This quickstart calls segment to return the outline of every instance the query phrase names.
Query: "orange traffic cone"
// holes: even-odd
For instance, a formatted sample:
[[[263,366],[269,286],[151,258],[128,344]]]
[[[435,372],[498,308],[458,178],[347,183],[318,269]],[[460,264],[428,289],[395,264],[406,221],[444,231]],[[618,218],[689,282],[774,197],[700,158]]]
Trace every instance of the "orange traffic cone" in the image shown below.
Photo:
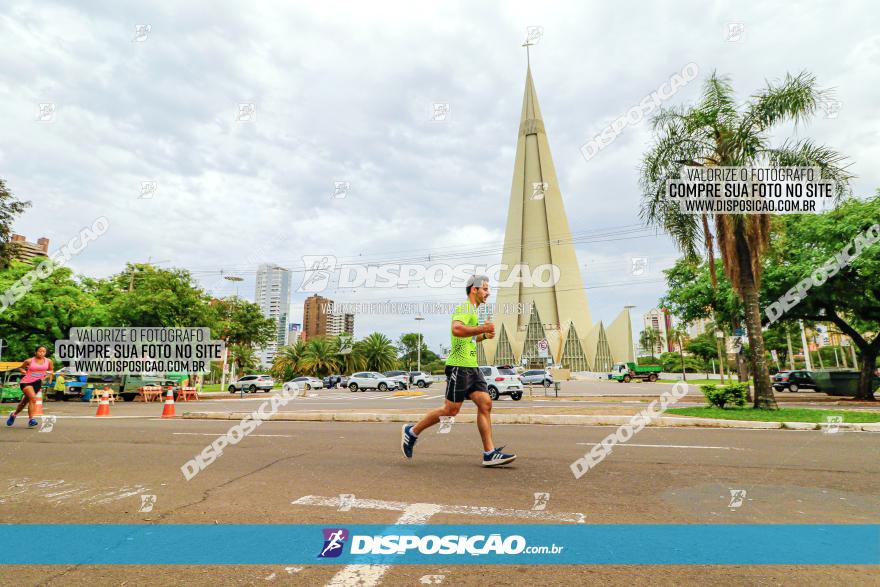
[[[109,402],[109,398],[108,389],[106,388],[102,391],[102,396],[96,413],[96,417],[105,416],[110,416]]]
[[[175,417],[174,400],[173,392],[172,388],[168,388],[161,418],[166,418]]]
[[[44,415],[43,406],[42,392],[41,390],[37,392],[35,400],[35,407],[34,411],[32,415],[35,417]]]

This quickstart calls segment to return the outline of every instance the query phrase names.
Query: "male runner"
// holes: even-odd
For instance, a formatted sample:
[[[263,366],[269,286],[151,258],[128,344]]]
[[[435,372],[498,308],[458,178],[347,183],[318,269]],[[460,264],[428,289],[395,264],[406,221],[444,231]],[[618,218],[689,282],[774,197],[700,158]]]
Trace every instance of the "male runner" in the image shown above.
[[[469,399],[477,405],[477,425],[483,444],[483,466],[494,467],[509,463],[516,459],[516,455],[504,453],[493,445],[491,426],[491,409],[492,403],[485,380],[478,366],[476,346],[477,342],[494,337],[494,325],[488,320],[480,326],[477,314],[477,307],[486,302],[489,295],[488,276],[474,275],[467,281],[466,290],[468,301],[458,306],[452,316],[451,347],[445,370],[447,380],[446,397],[443,407],[430,411],[415,425],[410,424],[404,425],[402,433],[402,451],[407,458],[412,458],[414,445],[422,432],[440,421],[440,417],[453,417],[458,414],[464,399]]]

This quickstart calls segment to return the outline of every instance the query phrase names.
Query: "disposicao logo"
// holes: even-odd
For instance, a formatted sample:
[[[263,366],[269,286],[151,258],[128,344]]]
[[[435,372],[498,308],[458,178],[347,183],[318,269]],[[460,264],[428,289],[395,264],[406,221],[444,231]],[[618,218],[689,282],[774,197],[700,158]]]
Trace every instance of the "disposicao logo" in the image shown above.
[[[324,537],[323,550],[319,553],[318,558],[334,558],[342,555],[344,544],[349,536],[348,530],[341,528],[326,528],[322,530]]]

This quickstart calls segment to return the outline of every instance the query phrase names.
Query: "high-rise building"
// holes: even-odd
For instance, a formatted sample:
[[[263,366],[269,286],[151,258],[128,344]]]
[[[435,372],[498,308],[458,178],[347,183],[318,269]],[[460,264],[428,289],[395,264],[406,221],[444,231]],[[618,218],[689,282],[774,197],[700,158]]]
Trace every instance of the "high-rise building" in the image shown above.
[[[275,338],[257,353],[262,366],[271,365],[279,347],[286,345],[288,341],[288,323],[291,288],[291,274],[289,270],[273,264],[261,264],[258,268],[256,279],[255,302],[260,308],[263,315],[276,323]]]
[[[26,262],[30,262],[34,257],[41,256],[48,256],[48,251],[49,239],[45,238],[39,238],[36,243],[32,243],[26,240],[25,236],[17,234],[12,234],[11,241],[15,249],[15,253],[14,257],[19,260]]]
[[[305,339],[327,335],[328,319],[332,312],[333,300],[314,294],[311,296],[307,297],[304,303],[303,326],[303,335]]]
[[[644,329],[652,328],[657,331],[659,335],[652,353],[651,354],[656,355],[677,350],[677,346],[673,342],[668,340],[668,334],[672,328],[672,321],[668,311],[655,308],[645,313],[644,317]],[[644,349],[646,352],[650,349]]]
[[[338,314],[334,313],[327,316],[327,335],[339,335],[345,333],[353,335],[354,333],[354,314]]]
[[[482,364],[522,364],[532,367],[558,364],[573,371],[608,371],[615,361],[631,361],[635,359],[628,307],[606,328],[603,322],[593,323],[548,140],[531,73],[528,67],[519,126],[502,261],[501,282],[511,284],[498,289],[495,337],[478,345],[478,361]],[[523,279],[523,271],[528,272],[531,278]]]

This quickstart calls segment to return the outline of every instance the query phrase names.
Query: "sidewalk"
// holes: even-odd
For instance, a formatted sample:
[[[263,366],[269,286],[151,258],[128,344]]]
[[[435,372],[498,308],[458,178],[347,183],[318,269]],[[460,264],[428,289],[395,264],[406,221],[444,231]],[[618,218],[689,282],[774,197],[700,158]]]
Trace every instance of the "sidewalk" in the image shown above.
[[[629,414],[602,414],[598,413],[584,414],[584,411],[608,411],[608,408],[585,409],[571,408],[579,413],[551,414],[509,413],[513,410],[492,414],[492,424],[568,425],[587,426],[618,426],[629,423],[633,414],[640,410],[634,406]],[[317,412],[278,412],[267,419],[277,421],[326,422],[379,422],[388,423],[397,422],[406,423],[418,421],[424,414],[406,413],[400,410],[378,410],[369,413],[351,411]],[[685,427],[763,429],[820,430],[823,426],[817,423],[797,422],[772,422],[710,419],[706,418],[661,416],[647,425],[653,427]],[[183,419],[240,420],[250,415],[250,412],[187,412],[183,414]],[[840,430],[852,431],[880,432],[880,423],[860,424],[838,424]],[[476,413],[458,414],[454,419],[460,423],[472,423],[476,421]],[[625,408],[611,408],[616,411]]]

